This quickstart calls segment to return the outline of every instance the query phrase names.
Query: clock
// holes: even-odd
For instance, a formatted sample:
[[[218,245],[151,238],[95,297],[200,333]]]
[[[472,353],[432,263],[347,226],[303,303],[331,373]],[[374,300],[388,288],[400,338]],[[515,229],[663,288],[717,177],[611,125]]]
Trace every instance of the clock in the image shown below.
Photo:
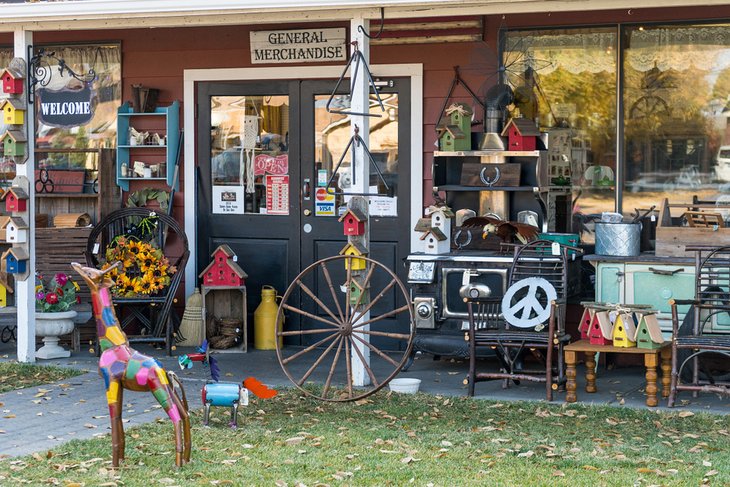
[[[409,263],[408,280],[409,283],[430,283],[434,282],[436,263],[434,262],[412,261]]]

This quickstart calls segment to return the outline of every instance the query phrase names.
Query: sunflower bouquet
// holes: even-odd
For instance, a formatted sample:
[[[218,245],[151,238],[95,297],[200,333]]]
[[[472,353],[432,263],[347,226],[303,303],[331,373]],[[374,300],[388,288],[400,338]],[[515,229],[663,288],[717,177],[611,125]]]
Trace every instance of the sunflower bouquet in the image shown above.
[[[162,290],[170,284],[171,276],[177,272],[176,267],[171,265],[161,250],[149,242],[142,241],[134,237],[127,236],[115,239],[107,248],[105,254],[105,262],[101,269],[107,269],[118,261],[123,265],[111,271],[108,276],[116,283],[111,292],[116,296],[128,298],[155,294]]]

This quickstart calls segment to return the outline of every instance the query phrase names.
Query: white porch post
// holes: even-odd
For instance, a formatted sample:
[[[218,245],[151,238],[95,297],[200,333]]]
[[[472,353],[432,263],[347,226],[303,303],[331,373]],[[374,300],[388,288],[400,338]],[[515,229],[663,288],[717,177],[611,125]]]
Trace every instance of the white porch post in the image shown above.
[[[369,193],[369,160],[362,145],[353,144],[352,163],[351,167],[353,180],[352,191],[356,193]],[[369,113],[369,87],[367,75],[363,66],[359,66],[357,79],[351,78],[351,112],[358,113]],[[370,64],[369,53],[369,40],[358,27],[362,27],[366,32],[369,27],[364,17],[360,15],[352,18],[350,28],[352,41],[357,43],[357,47],[363,56],[364,61]],[[370,379],[356,351],[351,349],[353,385],[358,386],[369,385]],[[358,115],[351,115],[351,131],[354,136],[356,126],[365,144],[369,144],[369,117]],[[370,349],[357,340],[353,340],[353,347],[357,347],[366,361],[366,365],[370,365]],[[369,250],[369,220],[364,238],[365,245]],[[356,324],[370,319],[370,311],[359,317]],[[365,341],[369,341],[369,335],[359,334],[358,336]],[[350,76],[354,76],[355,66],[354,62],[350,70]],[[369,330],[369,325],[365,325],[360,329]],[[367,208],[367,198],[365,198],[365,208]]]
[[[16,281],[15,290],[17,313],[17,361],[22,362],[35,362],[35,224],[35,195],[34,174],[35,158],[34,154],[35,144],[35,112],[34,107],[28,106],[26,111],[27,147],[28,158],[26,164],[16,164],[16,176],[26,176],[30,182],[29,186],[27,208],[27,222],[29,226],[28,251],[30,258],[28,264],[28,278],[23,281]],[[30,60],[28,56],[28,47],[33,43],[33,33],[22,29],[14,30],[14,57],[25,59],[27,64]]]

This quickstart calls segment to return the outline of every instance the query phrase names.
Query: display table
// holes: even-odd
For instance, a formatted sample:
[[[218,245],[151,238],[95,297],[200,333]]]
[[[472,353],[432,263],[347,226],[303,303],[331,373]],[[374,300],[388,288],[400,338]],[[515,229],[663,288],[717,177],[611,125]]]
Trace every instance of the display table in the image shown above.
[[[596,353],[643,354],[646,371],[646,403],[650,408],[658,405],[657,390],[657,368],[661,357],[662,381],[662,397],[668,397],[670,391],[671,369],[671,342],[664,342],[658,349],[645,349],[634,347],[626,348],[607,345],[596,345],[590,344],[589,340],[580,340],[566,346],[564,350],[567,370],[566,401],[570,403],[577,401],[576,365],[579,352],[583,352],[585,356],[586,374],[586,392],[593,393],[597,391],[596,382]]]

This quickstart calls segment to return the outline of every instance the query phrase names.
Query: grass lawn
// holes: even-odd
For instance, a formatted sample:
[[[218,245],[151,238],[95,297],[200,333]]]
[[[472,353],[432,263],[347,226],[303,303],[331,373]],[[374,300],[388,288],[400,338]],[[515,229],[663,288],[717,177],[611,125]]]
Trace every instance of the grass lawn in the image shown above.
[[[30,387],[41,385],[62,380],[82,374],[83,371],[70,368],[64,368],[53,366],[44,366],[12,362],[0,362],[0,393]]]
[[[405,396],[383,392],[356,404],[330,404],[307,398],[294,391],[285,391],[270,401],[255,400],[241,411],[238,431],[227,427],[229,410],[213,407],[211,428],[201,427],[201,409],[193,411],[193,462],[178,470],[174,468],[172,428],[167,419],[126,432],[127,459],[118,471],[110,469],[111,447],[109,436],[69,443],[51,452],[0,461],[0,485],[40,484],[102,486],[273,485],[277,486],[354,485],[571,485],[730,485],[730,416],[717,416],[681,411],[666,413],[624,408],[536,403],[507,403],[426,395]]]

